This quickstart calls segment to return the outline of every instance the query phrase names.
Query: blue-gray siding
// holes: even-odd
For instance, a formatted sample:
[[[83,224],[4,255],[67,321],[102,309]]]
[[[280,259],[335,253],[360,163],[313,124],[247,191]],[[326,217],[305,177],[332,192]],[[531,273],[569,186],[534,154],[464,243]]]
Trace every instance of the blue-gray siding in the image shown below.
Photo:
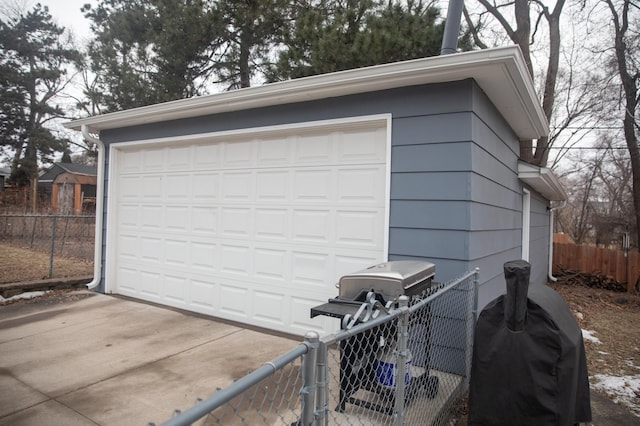
[[[405,88],[220,114],[104,131],[100,136],[106,144],[119,142],[266,126],[387,113],[392,114],[392,130],[389,259],[425,258],[436,264],[436,276],[439,281],[445,281],[476,267],[481,267],[480,309],[504,290],[503,262],[520,258],[521,250],[522,202],[522,186],[517,177],[518,142],[516,136],[478,86],[471,80]],[[541,267],[546,271],[546,249],[543,234],[544,199],[534,203],[532,198],[532,211],[540,212],[540,217],[532,218],[532,225],[539,224],[540,229],[532,230],[532,262],[538,280]]]
[[[532,265],[531,276],[531,284],[544,284],[547,282],[548,270],[549,240],[550,236],[549,229],[549,202],[543,198],[538,194],[531,190],[530,225],[530,237],[529,260]]]

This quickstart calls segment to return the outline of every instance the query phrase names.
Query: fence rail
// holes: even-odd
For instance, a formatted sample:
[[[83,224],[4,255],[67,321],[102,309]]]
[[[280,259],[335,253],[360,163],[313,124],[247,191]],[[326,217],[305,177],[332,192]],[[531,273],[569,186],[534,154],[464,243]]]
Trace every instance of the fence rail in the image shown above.
[[[553,272],[558,273],[560,268],[577,270],[581,272],[590,273],[599,273],[612,278],[621,283],[625,283],[628,291],[635,291],[640,275],[640,253],[636,251],[631,251],[615,250],[585,245],[558,243],[553,243]]]
[[[477,300],[478,269],[448,283],[433,285],[425,295],[411,298],[402,297],[398,305],[390,310],[377,308],[369,320],[321,338],[314,332],[307,332],[304,341],[294,348],[183,412],[176,410],[174,417],[162,424],[166,426],[189,425],[202,419],[202,425],[238,424],[247,425],[267,424],[300,425],[446,425],[452,405],[468,388]]]

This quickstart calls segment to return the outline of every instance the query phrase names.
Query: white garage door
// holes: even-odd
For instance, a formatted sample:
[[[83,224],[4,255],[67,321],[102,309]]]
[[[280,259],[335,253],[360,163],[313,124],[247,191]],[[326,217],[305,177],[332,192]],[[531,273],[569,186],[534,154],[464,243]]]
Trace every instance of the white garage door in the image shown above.
[[[335,285],[340,276],[386,259],[388,208],[389,118],[379,116],[357,121],[316,122],[305,125],[261,129],[113,145],[111,149],[107,247],[107,291],[254,325],[297,334],[332,328],[336,320],[309,318],[310,308],[338,294]]]

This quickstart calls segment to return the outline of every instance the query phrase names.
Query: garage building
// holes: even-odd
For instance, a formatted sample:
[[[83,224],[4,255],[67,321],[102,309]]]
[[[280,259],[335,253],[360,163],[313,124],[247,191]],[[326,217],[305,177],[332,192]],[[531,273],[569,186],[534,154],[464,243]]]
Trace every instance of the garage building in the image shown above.
[[[565,199],[562,187],[551,171],[519,162],[519,139],[536,139],[548,134],[548,125],[518,47],[508,47],[435,57],[321,75],[144,107],[77,120],[65,126],[80,131],[100,146],[98,181],[99,242],[94,283],[99,291],[115,293],[252,325],[300,335],[309,330],[328,330],[333,326],[330,320],[309,319],[310,308],[337,294],[335,283],[343,275],[385,260],[424,259],[436,264],[436,279],[443,282],[478,266],[481,272],[479,309],[503,291],[502,264],[523,257],[531,262],[533,283],[545,283],[549,267],[551,201]]]

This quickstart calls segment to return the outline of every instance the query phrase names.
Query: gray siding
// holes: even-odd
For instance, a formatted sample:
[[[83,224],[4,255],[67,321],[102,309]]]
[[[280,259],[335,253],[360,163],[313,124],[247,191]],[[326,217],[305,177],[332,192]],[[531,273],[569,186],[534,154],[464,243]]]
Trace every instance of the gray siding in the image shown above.
[[[530,237],[529,260],[531,264],[531,275],[530,280],[531,284],[544,284],[547,282],[548,268],[549,227],[549,212],[548,210],[549,202],[532,190],[531,192],[530,225]]]
[[[503,264],[508,261],[521,258],[522,226],[522,208],[521,185],[517,178],[517,167],[519,146],[517,137],[505,123],[501,116],[481,91],[474,86],[474,109],[477,113],[473,122],[473,137],[474,141],[473,164],[474,177],[471,190],[473,225],[469,238],[469,263],[481,268],[481,286],[479,294],[479,310],[504,291]]]

